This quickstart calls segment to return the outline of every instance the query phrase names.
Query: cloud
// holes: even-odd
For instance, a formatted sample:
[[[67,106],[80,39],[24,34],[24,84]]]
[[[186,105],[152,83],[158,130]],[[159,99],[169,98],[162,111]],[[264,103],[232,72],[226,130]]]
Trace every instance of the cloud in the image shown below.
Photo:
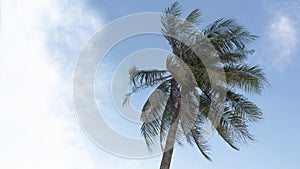
[[[277,17],[271,25],[270,28],[269,37],[272,41],[272,47],[278,55],[278,57],[274,59],[273,64],[274,65],[281,67],[283,67],[291,62],[293,55],[295,52],[297,48],[298,39],[295,25],[288,16],[287,16],[282,15]]]
[[[0,168],[11,169],[35,169],[39,168],[48,169],[75,169],[79,168],[90,169],[98,168],[117,169],[152,168],[158,164],[158,159],[143,161],[131,160],[119,158],[101,150],[90,141],[83,133],[78,123],[72,101],[72,78],[75,65],[81,50],[85,43],[94,32],[102,26],[101,21],[95,13],[80,0],[45,0],[41,1],[31,0],[1,0],[2,18],[0,37],[0,148]]]
[[[282,71],[290,64],[293,58],[297,51],[299,39],[299,33],[297,27],[300,27],[300,18],[298,12],[300,9],[300,3],[295,1],[286,1],[282,2],[266,1],[267,8],[270,13],[272,17],[271,21],[266,33],[268,37],[270,46],[268,47],[269,53],[272,57],[272,66],[277,68]]]
[[[67,1],[51,0],[35,1],[37,0],[2,0],[2,28],[0,34],[0,127],[1,138],[0,141],[0,168],[13,169],[20,168],[29,169],[41,168],[50,169],[97,168],[94,158],[87,148],[88,144],[78,125],[72,106],[71,97],[72,81],[71,81],[73,64],[76,60],[82,45],[101,24],[101,22],[93,13],[88,11],[82,1],[73,1],[72,3]]]

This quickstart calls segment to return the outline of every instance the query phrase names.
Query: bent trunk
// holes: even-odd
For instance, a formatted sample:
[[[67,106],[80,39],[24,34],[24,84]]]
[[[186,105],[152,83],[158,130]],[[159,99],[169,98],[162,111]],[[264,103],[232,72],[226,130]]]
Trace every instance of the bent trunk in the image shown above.
[[[178,125],[179,121],[180,104],[180,96],[175,99],[179,99],[177,107],[174,112],[174,115],[171,122],[171,125],[168,132],[166,143],[164,150],[163,155],[161,162],[160,169],[170,169],[170,166],[173,152],[176,135]]]

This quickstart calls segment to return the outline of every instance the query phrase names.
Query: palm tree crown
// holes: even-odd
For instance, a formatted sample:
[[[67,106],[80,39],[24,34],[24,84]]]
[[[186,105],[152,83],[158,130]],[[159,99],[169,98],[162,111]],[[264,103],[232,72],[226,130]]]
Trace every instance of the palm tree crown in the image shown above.
[[[206,129],[205,125],[208,121],[222,138],[233,148],[237,150],[239,144],[254,140],[253,136],[249,132],[249,124],[259,121],[262,117],[262,112],[255,104],[247,99],[243,94],[250,93],[260,94],[262,90],[267,82],[262,69],[257,65],[251,66],[246,63],[247,57],[255,52],[247,48],[248,44],[257,38],[256,36],[251,34],[244,28],[231,19],[221,19],[217,20],[210,25],[200,30],[198,28],[201,14],[198,9],[194,10],[184,19],[180,19],[181,15],[181,9],[179,3],[175,2],[162,13],[161,20],[163,27],[161,32],[171,46],[172,52],[168,57],[166,63],[167,70],[140,70],[134,66],[130,71],[130,79],[132,86],[132,92],[128,96],[141,90],[150,87],[155,87],[155,89],[149,97],[143,107],[141,117],[142,122],[141,131],[150,150],[152,145],[156,143],[155,138],[159,137],[159,141],[164,152],[172,151],[175,143],[182,144],[184,140],[191,144],[195,144],[206,159],[211,160],[208,150],[209,148],[205,134]],[[172,156],[172,152],[169,152],[169,156]]]

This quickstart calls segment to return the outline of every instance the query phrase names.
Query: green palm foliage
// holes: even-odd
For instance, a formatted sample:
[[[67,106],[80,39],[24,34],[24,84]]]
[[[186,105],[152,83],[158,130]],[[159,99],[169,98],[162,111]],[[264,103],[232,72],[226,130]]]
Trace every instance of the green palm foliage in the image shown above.
[[[182,144],[185,139],[188,143],[196,145],[206,159],[211,160],[209,152],[209,147],[204,135],[205,129],[204,124],[209,120],[220,136],[233,148],[237,150],[240,143],[244,143],[254,140],[253,136],[249,131],[249,125],[254,122],[258,122],[262,117],[262,112],[254,103],[248,100],[244,94],[250,93],[259,94],[267,83],[263,70],[257,65],[251,66],[246,63],[247,57],[255,52],[247,48],[248,44],[257,38],[241,26],[237,24],[235,20],[227,19],[219,19],[203,29],[199,29],[201,12],[197,9],[193,11],[184,19],[180,19],[181,15],[181,7],[177,1],[163,12],[161,18],[163,35],[170,45],[173,53],[167,59],[166,64],[167,70],[140,70],[134,66],[130,71],[130,79],[132,86],[132,92],[128,96],[141,90],[150,87],[154,87],[155,89],[146,102],[142,110],[141,119],[143,123],[141,127],[141,132],[150,150],[152,145],[157,143],[154,138],[158,137],[162,148],[165,152],[173,149],[175,142]],[[218,100],[222,100],[223,97],[223,102],[216,104]],[[172,152],[168,154],[171,156]]]

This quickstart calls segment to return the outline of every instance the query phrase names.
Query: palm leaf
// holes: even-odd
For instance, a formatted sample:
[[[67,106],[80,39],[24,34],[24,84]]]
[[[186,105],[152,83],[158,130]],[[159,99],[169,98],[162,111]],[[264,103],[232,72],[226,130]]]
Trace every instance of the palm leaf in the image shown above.
[[[167,106],[168,101],[170,97],[170,80],[166,80],[157,87],[151,94],[145,103],[142,109],[141,117],[141,121],[143,122],[141,129],[141,133],[143,136],[145,140],[149,150],[151,150],[151,146],[155,143],[154,139],[158,136],[159,136],[162,131],[161,129],[162,119],[163,115],[165,111],[165,107]],[[164,128],[165,131],[168,128]]]
[[[197,130],[193,129],[192,131],[191,129],[191,134],[194,141],[194,142],[202,154],[207,160],[212,161],[212,160],[208,152],[209,150],[209,146],[208,146],[206,141],[203,141],[203,139],[201,139],[201,135]]]
[[[167,79],[171,77],[172,76],[166,75],[169,73],[165,70],[139,70],[135,67],[133,66],[130,70],[129,72],[130,76],[130,82],[133,85],[132,92],[138,92],[138,90],[154,86]]]
[[[216,21],[204,29],[204,33],[207,37],[211,39],[211,41],[217,50],[221,53],[229,53],[233,52],[237,50],[244,50],[247,44],[257,38],[257,36],[250,33],[244,28],[236,23],[235,20],[222,18]]]
[[[194,24],[199,24],[200,23],[200,19],[201,13],[199,9],[197,9],[193,10],[186,18],[186,21],[190,22]]]
[[[217,129],[218,133],[220,131],[222,132],[219,133],[225,141],[229,143],[229,145],[236,149],[235,143],[236,144],[249,142],[247,141],[254,141],[254,139],[253,135],[249,133],[249,131],[247,123],[244,119],[237,115],[232,111],[227,111],[229,112],[224,113],[221,119],[221,121]]]
[[[175,108],[175,100],[173,100],[173,98],[174,97],[169,97],[163,113],[162,115],[160,127],[160,141],[161,149],[164,150],[164,148],[163,143],[167,136],[168,129],[170,128],[171,122]],[[170,96],[172,95],[172,91],[170,94]]]
[[[165,9],[164,13],[176,16],[177,17],[179,17],[181,14],[181,7],[179,2],[177,1],[175,1],[171,6]]]
[[[267,81],[264,74],[262,69],[258,66],[254,66],[250,67],[250,66],[245,64],[239,65],[230,64],[224,66],[225,75],[226,75],[227,84],[232,87],[238,87],[238,88],[250,93],[255,93],[260,94],[262,90],[267,83]]]
[[[237,94],[232,91],[228,91],[227,96],[227,98],[230,103],[231,107],[234,111],[235,115],[240,117],[247,122],[257,122],[262,119],[262,113],[260,109],[252,102],[248,101],[243,95]]]

